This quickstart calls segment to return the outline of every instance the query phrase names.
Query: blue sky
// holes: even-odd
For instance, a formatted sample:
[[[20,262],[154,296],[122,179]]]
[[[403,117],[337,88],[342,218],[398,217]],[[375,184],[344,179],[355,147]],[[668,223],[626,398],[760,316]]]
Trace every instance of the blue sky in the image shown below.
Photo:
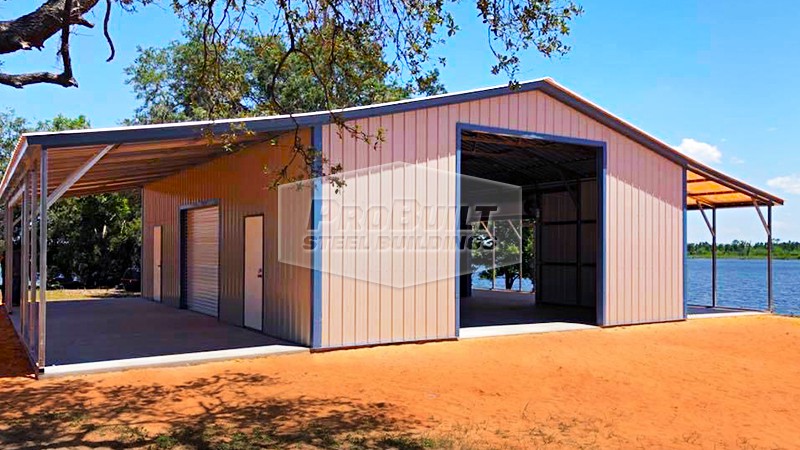
[[[565,57],[547,60],[531,52],[524,55],[520,80],[549,76],[671,144],[683,146],[718,169],[784,197],[788,205],[774,210],[776,239],[800,241],[800,142],[793,133],[800,125],[800,57],[800,2],[776,1],[764,7],[745,1],[684,1],[664,2],[582,1],[586,13],[573,23],[573,34],[567,39],[573,50]],[[123,69],[134,60],[137,46],[159,46],[179,37],[179,24],[166,7],[151,4],[133,15],[114,10],[111,30],[118,52],[114,62],[104,63],[108,50],[101,29],[80,29],[74,38],[72,53],[79,90],[39,85],[20,90],[0,87],[0,108],[12,108],[18,114],[34,120],[47,119],[59,113],[71,116],[86,114],[94,126],[111,126],[132,115],[137,101],[126,84]],[[505,83],[508,79],[488,73],[492,62],[484,29],[467,2],[457,10],[461,31],[438,52],[449,60],[441,70],[443,83],[450,92]],[[764,231],[753,208],[719,212],[719,240],[764,240]],[[44,51],[19,53],[2,59],[5,72],[59,68],[53,41]],[[698,213],[690,213],[689,241],[709,240],[708,234]],[[1,2],[0,19],[26,12],[26,2]],[[100,6],[91,18],[100,25],[103,10]]]

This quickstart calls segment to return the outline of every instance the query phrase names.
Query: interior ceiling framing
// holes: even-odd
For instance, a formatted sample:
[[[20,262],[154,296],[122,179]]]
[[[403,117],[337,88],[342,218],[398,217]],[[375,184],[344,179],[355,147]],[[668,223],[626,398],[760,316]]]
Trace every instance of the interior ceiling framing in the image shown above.
[[[722,178],[707,175],[694,171],[690,167],[687,171],[687,183],[686,188],[687,196],[686,203],[688,209],[697,209],[701,207],[714,208],[726,208],[759,205],[768,205],[783,204],[782,200],[764,194],[746,185]]]
[[[596,177],[596,148],[521,137],[464,130],[461,137],[461,174],[521,186],[525,186]],[[686,204],[689,209],[697,209],[701,206],[711,208],[721,208],[783,204],[782,200],[758,190],[742,182],[700,167],[687,168],[687,191]]]
[[[76,182],[63,196],[75,196],[111,192],[137,188],[187,169],[210,161],[231,152],[223,143],[211,141],[207,138],[187,140],[129,143],[123,143],[109,152]],[[71,175],[105,147],[105,145],[56,148],[48,150],[48,192],[52,192]],[[250,145],[272,139],[275,135],[253,135],[238,139],[237,145]]]
[[[463,130],[461,138],[461,174],[519,186],[525,186],[597,177],[597,149],[580,145],[561,143],[551,141]]]

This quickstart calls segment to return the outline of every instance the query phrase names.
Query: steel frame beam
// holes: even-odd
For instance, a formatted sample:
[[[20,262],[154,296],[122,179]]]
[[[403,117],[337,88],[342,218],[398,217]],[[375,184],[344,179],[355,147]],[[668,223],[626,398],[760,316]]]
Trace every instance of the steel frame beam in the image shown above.
[[[712,217],[710,221],[709,220],[704,209],[703,209],[702,204],[698,203],[698,209],[699,209],[712,237],[712,275],[711,286],[712,308],[717,306],[717,245],[716,208],[711,207]]]
[[[40,217],[39,230],[39,274],[40,278],[39,303],[39,345],[38,364],[40,369],[44,368],[46,361],[46,309],[47,305],[46,301],[47,293],[47,247],[48,225],[48,215],[49,199],[47,194],[48,176],[48,160],[47,155],[48,149],[42,146],[40,157],[40,190],[39,213]]]
[[[12,206],[7,202],[5,204],[4,217],[5,255],[5,262],[3,270],[4,282],[3,302],[9,314],[13,312],[13,267],[13,232],[14,226]]]
[[[111,151],[119,146],[121,144],[111,144],[113,145],[108,145],[99,151],[91,158],[67,177],[62,184],[57,187],[47,198],[46,202],[48,207],[51,206],[93,167]],[[44,150],[42,154],[47,154]]]
[[[29,306],[27,293],[28,285],[28,276],[27,272],[29,268],[26,263],[28,257],[27,254],[29,248],[28,225],[29,196],[27,194],[29,190],[29,173],[26,172],[23,177],[23,190],[21,210],[21,230],[19,282],[20,316],[21,335],[22,334],[26,349],[30,359],[30,352],[28,326],[29,319],[28,310]]]
[[[767,237],[767,295],[768,309],[770,312],[774,312],[773,283],[773,270],[772,257],[773,249],[772,226],[772,205],[767,205],[767,217],[766,220],[757,201],[753,200],[753,204],[765,230]]]
[[[23,186],[21,186],[9,200],[8,202],[9,206],[13,206],[19,202],[23,195],[24,189],[24,180],[23,182]]]

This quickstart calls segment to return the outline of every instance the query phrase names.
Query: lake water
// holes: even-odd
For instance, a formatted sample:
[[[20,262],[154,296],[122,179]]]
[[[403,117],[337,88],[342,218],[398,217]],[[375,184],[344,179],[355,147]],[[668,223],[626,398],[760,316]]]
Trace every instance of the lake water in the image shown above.
[[[767,309],[766,284],[766,260],[719,259],[717,265],[718,270],[717,305],[722,306],[758,309]],[[773,265],[773,290],[775,313],[800,315],[800,260],[774,260]],[[711,259],[690,259],[688,261],[688,298],[690,304],[711,305]],[[473,275],[473,286],[480,288],[491,288],[491,282]],[[532,285],[526,278],[523,282],[523,290],[530,291]],[[504,285],[502,277],[498,277],[495,286],[502,289]],[[513,287],[518,288],[518,281]]]
[[[766,260],[718,259],[717,264],[718,285],[717,290],[717,305],[722,306],[765,309],[767,305],[766,288]],[[773,265],[773,292],[775,313],[800,315],[800,260],[774,260]],[[690,304],[711,305],[711,259],[688,259],[688,296]]]

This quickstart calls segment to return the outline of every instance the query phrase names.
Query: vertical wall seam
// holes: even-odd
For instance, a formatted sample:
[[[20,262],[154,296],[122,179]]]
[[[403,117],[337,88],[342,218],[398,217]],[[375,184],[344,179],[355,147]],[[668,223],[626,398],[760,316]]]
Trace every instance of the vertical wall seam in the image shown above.
[[[313,235],[315,244],[312,254],[311,299],[311,338],[312,348],[320,348],[322,344],[322,252],[320,222],[321,224],[322,179],[320,175],[322,167],[322,126],[312,127],[311,145],[318,153],[314,163],[314,173],[316,177],[313,184],[311,222],[311,231]]]
[[[687,261],[688,255],[687,242],[687,206],[686,202],[687,196],[687,168],[684,166],[682,173],[682,199],[681,197],[683,220],[682,238],[683,254],[682,266],[683,272],[683,292],[682,296],[683,304],[683,318],[686,319],[688,315],[687,299],[688,289],[688,272]]]

